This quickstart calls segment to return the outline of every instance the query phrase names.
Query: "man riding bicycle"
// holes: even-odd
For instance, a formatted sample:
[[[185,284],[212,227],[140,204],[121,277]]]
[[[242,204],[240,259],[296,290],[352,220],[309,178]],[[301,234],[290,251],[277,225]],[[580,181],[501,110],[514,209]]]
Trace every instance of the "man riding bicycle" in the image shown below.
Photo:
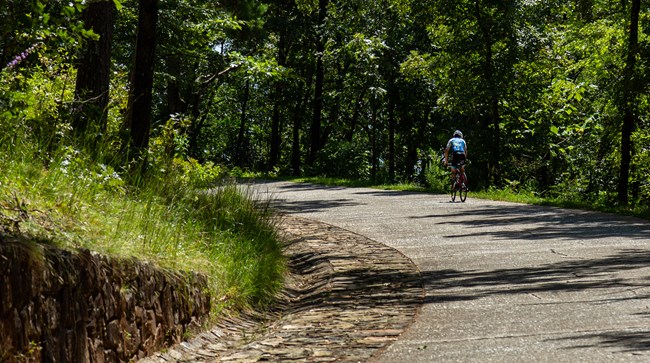
[[[444,156],[443,163],[446,165],[448,162],[451,166],[452,174],[452,178],[456,179],[455,178],[459,167],[462,174],[464,171],[464,163],[467,158],[467,146],[461,131],[457,130],[453,133],[452,138],[448,142],[444,152]],[[451,161],[449,159],[449,152],[451,149],[452,155]]]

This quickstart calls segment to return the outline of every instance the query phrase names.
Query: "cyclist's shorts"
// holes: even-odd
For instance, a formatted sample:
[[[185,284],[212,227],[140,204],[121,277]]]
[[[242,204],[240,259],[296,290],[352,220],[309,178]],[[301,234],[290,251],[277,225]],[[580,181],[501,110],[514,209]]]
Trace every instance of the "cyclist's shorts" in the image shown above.
[[[452,156],[451,165],[452,167],[457,168],[464,163],[466,159],[466,155],[463,153],[454,153]]]

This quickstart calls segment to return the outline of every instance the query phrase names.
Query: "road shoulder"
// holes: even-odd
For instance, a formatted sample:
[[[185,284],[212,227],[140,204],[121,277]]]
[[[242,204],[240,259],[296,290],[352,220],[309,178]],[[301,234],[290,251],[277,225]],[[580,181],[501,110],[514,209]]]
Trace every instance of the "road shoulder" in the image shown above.
[[[141,362],[213,362],[218,361],[249,362],[268,361],[351,362],[366,361],[396,340],[414,320],[424,299],[424,292],[419,270],[411,260],[396,250],[357,234],[334,226],[307,219],[287,216],[282,219],[280,230],[286,243],[285,253],[289,261],[290,273],[275,308],[269,312],[252,314],[228,320],[189,341],[146,359]]]

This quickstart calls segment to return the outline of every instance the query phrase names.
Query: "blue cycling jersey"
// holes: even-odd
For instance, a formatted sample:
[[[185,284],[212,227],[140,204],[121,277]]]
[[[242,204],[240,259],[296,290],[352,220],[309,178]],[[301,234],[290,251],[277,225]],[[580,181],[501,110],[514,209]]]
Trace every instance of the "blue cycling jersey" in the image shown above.
[[[451,153],[464,153],[465,151],[466,145],[465,140],[459,137],[454,137],[448,141],[447,147],[453,152]]]

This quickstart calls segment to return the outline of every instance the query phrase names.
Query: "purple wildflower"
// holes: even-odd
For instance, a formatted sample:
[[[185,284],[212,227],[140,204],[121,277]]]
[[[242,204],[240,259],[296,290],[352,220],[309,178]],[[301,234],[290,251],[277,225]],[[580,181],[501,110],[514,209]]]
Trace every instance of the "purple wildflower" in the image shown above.
[[[11,62],[6,65],[6,69],[9,70],[14,68],[23,61],[32,53],[39,47],[43,44],[41,43],[35,43],[15,57]]]

